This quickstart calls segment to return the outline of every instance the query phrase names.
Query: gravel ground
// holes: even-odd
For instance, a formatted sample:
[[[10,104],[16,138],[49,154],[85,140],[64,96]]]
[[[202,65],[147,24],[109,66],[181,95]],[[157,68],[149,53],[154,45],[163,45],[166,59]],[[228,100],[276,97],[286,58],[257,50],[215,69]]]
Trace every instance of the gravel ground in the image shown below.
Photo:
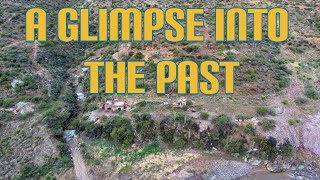
[[[222,160],[217,160],[213,161],[210,163],[207,171],[207,175],[206,179],[211,180],[228,180],[237,179],[246,175],[247,175],[252,168],[249,164],[241,162],[235,161],[228,161],[224,160],[220,159]]]

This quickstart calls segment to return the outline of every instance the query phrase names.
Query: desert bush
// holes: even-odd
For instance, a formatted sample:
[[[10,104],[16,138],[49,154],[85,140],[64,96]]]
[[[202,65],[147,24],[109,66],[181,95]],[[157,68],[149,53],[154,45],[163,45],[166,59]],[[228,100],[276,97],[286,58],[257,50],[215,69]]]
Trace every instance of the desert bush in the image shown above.
[[[140,117],[136,119],[136,131],[140,134],[142,139],[145,140],[149,140],[153,138],[154,138],[155,134],[154,121],[152,119],[150,114],[146,113],[140,115]]]
[[[146,63],[145,70],[146,74],[145,72],[146,79],[156,79],[156,73],[157,67],[156,63],[155,63],[152,61],[147,61]]]
[[[316,99],[320,99],[320,93],[316,88],[312,86],[309,86],[305,88],[305,93],[304,91],[305,96],[311,99],[318,100]]]
[[[144,107],[148,104],[147,103],[146,101],[142,101],[138,103],[137,106],[140,107]]]
[[[97,126],[94,122],[85,120],[81,121],[77,120],[75,120],[71,122],[70,125],[72,127],[77,131],[77,133],[83,132],[84,134],[85,135],[90,138],[97,138],[101,137],[102,131],[102,127],[98,125]]]
[[[226,58],[229,59],[233,59],[235,56],[236,55],[232,52],[227,52],[226,54]]]
[[[254,140],[258,146],[258,148],[260,151],[258,155],[261,159],[262,158],[270,160],[274,160],[276,158],[277,154],[277,140],[275,138],[271,137],[267,138],[259,136],[258,136],[254,138]]]
[[[289,48],[288,46],[288,49],[296,53],[300,53],[300,54],[305,52],[305,50],[303,48],[290,46]]]
[[[192,143],[192,148],[202,150],[208,149],[207,145],[206,147],[206,142],[202,139],[197,139],[199,140],[194,140]]]
[[[209,114],[206,112],[201,112],[200,114],[200,118],[204,120],[207,120],[209,118]]]
[[[286,105],[290,104],[289,103],[287,99],[283,99],[285,100],[282,100],[282,104]]]
[[[166,116],[161,120],[160,125],[160,134],[162,138],[163,141],[167,143],[171,143],[174,141],[174,137],[175,129],[174,131],[173,127],[174,129],[173,124],[171,121],[171,117],[170,116]]]
[[[241,121],[247,120],[253,118],[253,115],[250,114],[250,115],[239,114],[238,116],[237,114],[235,118],[238,120],[243,120]]]
[[[242,154],[244,150],[244,144],[243,140],[239,139],[232,139],[228,141],[224,148],[225,148],[225,151],[230,154],[236,154],[234,153]]]
[[[187,106],[191,106],[193,103],[191,100],[187,100],[186,103]]]
[[[111,136],[114,142],[121,144],[125,146],[128,146],[132,144],[134,139],[133,137],[134,137],[132,129],[128,129],[125,127],[120,127],[118,128],[114,128],[111,134]]]
[[[160,58],[160,54],[158,53],[154,54],[151,56],[151,58],[156,59]]]
[[[134,133],[131,124],[131,120],[125,117],[119,116],[115,116],[110,119],[105,123],[102,126],[102,133],[104,133],[114,141],[114,142],[124,146],[128,146],[132,144],[134,140]]]
[[[182,113],[184,112],[179,112],[175,114],[174,115],[174,119],[175,121],[184,122],[186,117],[186,114]]]
[[[286,140],[285,142],[279,145],[278,151],[279,155],[280,155],[284,157],[293,157],[295,154],[295,149],[291,143],[290,144],[289,140]]]
[[[247,134],[255,135],[256,133],[256,129],[254,125],[252,124],[254,123],[248,123],[244,128],[244,132]]]
[[[137,52],[134,57],[134,58],[138,60],[142,60],[144,57],[143,53],[141,52]]]
[[[24,164],[22,167],[21,165],[20,172],[20,173],[23,178],[29,178],[34,177],[34,173],[36,170],[36,166],[32,163],[28,163]]]
[[[257,111],[258,114],[262,116],[271,115],[275,115],[275,114],[274,110],[265,106],[261,106],[259,107],[258,107],[256,111]]]
[[[187,45],[189,46],[185,46],[183,49],[188,52],[190,53],[193,52],[198,52],[199,50],[199,45]]]
[[[0,102],[0,107],[7,108],[13,107],[14,105],[14,99],[10,98],[2,99],[1,97]]]
[[[244,80],[247,81],[254,81],[258,79],[258,75],[255,69],[251,68],[250,68],[247,73],[244,77]]]
[[[263,120],[258,122],[258,125],[262,127],[263,131],[267,131],[271,130],[275,128],[276,122],[273,120],[267,119],[263,119]]]
[[[217,117],[212,120],[214,121],[212,121],[216,128],[217,132],[218,132],[220,137],[223,138],[230,134],[231,133],[233,128],[233,124],[228,116],[224,114],[222,114]]]
[[[140,120],[140,115],[136,113],[134,113],[131,115],[131,119],[132,118],[137,121]]]
[[[10,120],[13,118],[13,113],[7,112],[0,112],[0,129],[1,127],[1,121],[5,121]]]
[[[308,101],[308,100],[304,98],[299,97],[294,100],[294,101],[296,105],[301,106],[307,103]]]
[[[178,137],[174,142],[173,144],[175,148],[180,149],[185,148],[187,144],[186,140],[182,139],[184,138]]]
[[[301,121],[299,119],[291,118],[293,119],[289,119],[288,122],[289,125],[294,126],[300,123]]]
[[[43,120],[47,125],[55,134],[56,135],[61,135],[63,130],[67,128],[69,124],[70,118],[69,119],[70,115],[68,112],[59,112],[60,108],[56,109],[51,109],[46,112],[45,112]]]

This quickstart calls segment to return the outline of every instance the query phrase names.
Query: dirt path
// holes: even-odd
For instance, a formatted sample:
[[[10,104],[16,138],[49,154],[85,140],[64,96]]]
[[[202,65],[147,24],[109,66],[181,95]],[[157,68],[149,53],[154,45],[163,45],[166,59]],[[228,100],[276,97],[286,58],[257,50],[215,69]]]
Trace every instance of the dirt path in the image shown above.
[[[71,155],[73,160],[75,173],[78,180],[91,180],[92,178],[89,174],[86,167],[84,160],[80,151],[80,147],[78,142],[76,137],[75,139],[69,142],[71,150]]]
[[[35,69],[37,74],[44,79],[48,80],[52,79],[50,74],[48,70],[42,66],[36,61],[38,53],[39,48],[37,40],[35,43],[34,41],[34,47],[32,49],[31,58],[30,56],[31,63]]]

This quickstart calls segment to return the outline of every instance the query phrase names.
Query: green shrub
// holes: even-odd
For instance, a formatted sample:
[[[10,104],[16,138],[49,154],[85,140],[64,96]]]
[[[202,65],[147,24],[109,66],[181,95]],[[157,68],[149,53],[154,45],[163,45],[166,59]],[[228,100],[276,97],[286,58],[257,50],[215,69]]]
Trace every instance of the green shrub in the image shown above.
[[[296,119],[292,118],[294,119],[289,119],[288,122],[289,125],[294,126],[300,123],[301,121],[298,119]]]
[[[141,136],[141,137],[144,141],[152,139],[155,135],[154,121],[151,119],[151,115],[146,113],[145,113],[137,117],[135,114],[136,122],[136,130]]]
[[[102,125],[102,133],[106,133],[108,137],[109,136],[110,136],[114,142],[120,144],[124,146],[128,146],[132,144],[135,138],[133,129],[132,128],[131,124],[131,120],[125,117],[117,116],[115,116],[108,120],[107,121],[107,122]]]
[[[170,129],[168,126],[168,128],[164,129],[166,128],[161,129],[160,134],[162,138],[163,141],[167,143],[172,143],[174,139],[174,133],[175,133],[174,129]]]
[[[144,57],[143,53],[141,52],[137,52],[134,57],[134,58],[138,60],[142,60]]]
[[[287,139],[285,142],[279,145],[279,149],[278,152],[281,156],[286,157],[293,157],[295,154],[295,149]]]
[[[259,153],[258,151],[258,156],[261,158],[267,159],[272,161],[273,160],[277,157],[277,140],[275,138],[271,137],[270,136],[267,140],[265,137],[258,136],[254,138],[254,142],[258,145],[258,149],[260,149]]]
[[[31,163],[26,163],[28,164],[23,164],[25,165],[21,166],[20,171],[22,177],[26,178],[30,178],[34,176],[34,171],[35,173],[36,169],[35,165]]]
[[[265,106],[262,106],[258,107],[256,111],[257,111],[258,114],[262,116],[271,115],[275,115],[275,114],[274,110],[269,108]]]
[[[301,106],[307,103],[309,101],[307,99],[299,97],[300,98],[296,98],[294,101],[296,105]]]
[[[267,119],[263,119],[263,120],[258,122],[258,125],[262,127],[263,131],[267,131],[271,130],[275,128],[276,122],[273,120]]]
[[[226,54],[226,58],[229,59],[233,59],[235,56],[236,55],[232,52],[227,52]]]
[[[75,131],[79,131],[79,130],[81,126],[81,121],[77,120],[72,120],[74,121],[71,121],[70,125],[72,128],[73,129],[77,130]]]
[[[187,144],[185,140],[182,138],[178,137],[174,142],[174,144],[175,148],[180,149],[185,148]]]
[[[114,142],[121,144],[125,146],[128,146],[132,144],[134,140],[134,136],[133,131],[132,129],[129,129],[125,127],[120,127],[118,128],[114,128],[112,131],[111,136]]]
[[[144,107],[148,104],[147,103],[146,101],[142,101],[138,103],[137,106],[140,107]]]
[[[186,103],[187,106],[191,106],[193,103],[191,100],[187,100]]]
[[[160,54],[158,53],[154,54],[151,56],[151,58],[156,59],[160,58]]]
[[[245,126],[244,131],[247,135],[248,134],[255,135],[256,134],[256,130],[254,125],[251,123],[249,123]]]
[[[228,141],[224,148],[225,148],[226,152],[230,154],[236,154],[234,153],[242,154],[244,150],[244,144],[243,140],[239,139],[232,139]]]
[[[13,117],[13,113],[9,112],[0,112],[0,121],[2,121],[11,120]],[[1,129],[1,125],[0,123],[0,127]]]
[[[252,68],[250,68],[245,76],[244,75],[244,80],[247,81],[254,81],[258,79],[258,74],[255,72],[257,71]]]
[[[269,108],[264,106],[260,107],[258,107],[257,110],[256,110],[259,115],[263,115],[264,116],[268,114],[269,112]]]
[[[208,149],[207,148],[205,141],[206,140],[200,139],[196,140],[195,139],[192,143],[192,148],[202,150]]]
[[[290,80],[288,76],[288,75],[289,74],[281,69],[276,69],[275,72],[275,78],[276,80],[274,84],[274,89],[277,91],[281,90],[286,87],[290,84]]]
[[[162,138],[163,141],[167,143],[172,143],[174,140],[174,134],[175,132],[172,121],[170,116],[167,116],[163,117],[163,118],[160,123],[160,134]]]
[[[174,115],[174,119],[175,121],[184,122],[186,117],[186,114],[182,113],[183,112],[179,112],[175,114]]]
[[[296,53],[303,53],[306,51],[302,48],[298,47],[289,46],[288,49]]]
[[[90,121],[84,120],[86,121],[82,121],[78,124],[76,123],[72,125],[75,125],[79,127],[76,127],[76,130],[79,132],[83,131],[86,136],[90,138],[98,138],[100,137],[102,133],[102,129],[101,126],[97,125],[92,121]]]
[[[9,108],[13,107],[14,105],[14,99],[8,98],[6,99],[0,99],[0,107]]]
[[[282,100],[282,104],[286,105],[290,104],[289,103],[287,99],[283,99],[285,100]]]
[[[231,133],[233,128],[233,124],[228,116],[224,114],[222,114],[217,117],[213,119],[213,123],[215,126],[220,138],[224,138]]]
[[[43,120],[47,125],[50,129],[52,129],[55,134],[57,135],[61,135],[63,130],[67,128],[69,124],[70,118],[70,113],[66,112],[60,112],[60,106],[59,108],[51,109],[50,109],[46,112],[45,112]]]
[[[88,104],[87,109],[87,111],[93,111],[98,109],[97,105],[94,101],[93,103]]]
[[[312,86],[309,86],[305,88],[305,93],[304,93],[306,97],[311,98],[309,99],[313,99],[315,100],[320,99],[320,93],[316,88]]]
[[[200,118],[204,120],[207,120],[209,116],[209,114],[205,112],[201,112],[200,114]]]
[[[249,115],[239,114],[238,116],[237,114],[235,118],[238,120],[243,120],[241,121],[247,120],[253,118],[253,115]]]
[[[189,46],[185,46],[183,49],[188,52],[190,53],[193,52],[198,52],[199,50],[199,45],[187,45]]]

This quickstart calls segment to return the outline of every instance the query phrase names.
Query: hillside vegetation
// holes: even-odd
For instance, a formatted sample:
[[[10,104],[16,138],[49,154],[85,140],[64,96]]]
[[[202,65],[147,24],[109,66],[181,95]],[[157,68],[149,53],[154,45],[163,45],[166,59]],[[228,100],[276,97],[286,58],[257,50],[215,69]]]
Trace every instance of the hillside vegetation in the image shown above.
[[[103,178],[111,177],[115,179],[134,178],[143,178],[156,179],[166,176],[184,168],[186,163],[204,162],[218,157],[225,158],[244,159],[251,162],[255,160],[266,160],[269,167],[274,167],[277,162],[285,162],[291,165],[298,164],[311,156],[313,161],[320,157],[319,125],[320,87],[320,29],[319,2],[314,0],[274,1],[263,2],[257,1],[211,1],[207,0],[189,1],[118,0],[106,1],[102,0],[78,1],[0,1],[0,163],[0,177],[7,179],[53,179],[64,173],[73,166],[69,145],[63,141],[63,130],[76,129],[81,153],[90,172],[94,177]],[[170,43],[165,40],[163,30],[156,33],[155,42],[100,42],[62,43],[57,38],[57,11],[65,7],[79,8],[90,8],[90,33],[97,33],[98,8],[135,7],[143,10],[149,7],[157,7],[165,9],[170,7],[191,8],[204,8],[205,12],[203,19],[206,26],[198,29],[205,37],[205,41],[200,43]],[[174,84],[167,88],[167,95],[159,96],[155,94],[156,63],[161,60],[171,60],[177,63],[187,59],[198,63],[207,60],[239,60],[241,65],[236,71],[235,92],[233,96],[222,94],[211,96],[196,95],[192,96],[178,96]],[[214,11],[216,7],[270,8],[277,7],[286,8],[290,13],[290,34],[288,40],[280,44],[267,41],[265,31],[263,42],[233,42],[215,43],[213,35]],[[136,60],[146,60],[145,74],[147,80],[139,82],[139,87],[146,87],[147,91],[146,95],[120,95],[88,94],[89,76],[88,71],[83,70],[83,60]],[[34,7],[40,7],[48,12],[48,42],[25,42],[25,15],[27,10]],[[97,104],[113,98],[123,100],[133,106],[131,110],[104,113],[98,110]],[[222,72],[219,76],[221,87],[225,86]],[[209,176],[209,172],[196,175],[202,178]],[[85,98],[79,101],[77,94],[83,94]],[[252,19],[248,18],[248,27],[252,27]],[[252,29],[249,29],[249,40],[253,35]],[[153,162],[153,166],[148,166],[146,162]],[[219,154],[209,154],[218,150]],[[165,157],[170,157],[172,161],[167,161]],[[104,87],[103,76],[100,81]],[[176,105],[185,102],[183,106]]]

